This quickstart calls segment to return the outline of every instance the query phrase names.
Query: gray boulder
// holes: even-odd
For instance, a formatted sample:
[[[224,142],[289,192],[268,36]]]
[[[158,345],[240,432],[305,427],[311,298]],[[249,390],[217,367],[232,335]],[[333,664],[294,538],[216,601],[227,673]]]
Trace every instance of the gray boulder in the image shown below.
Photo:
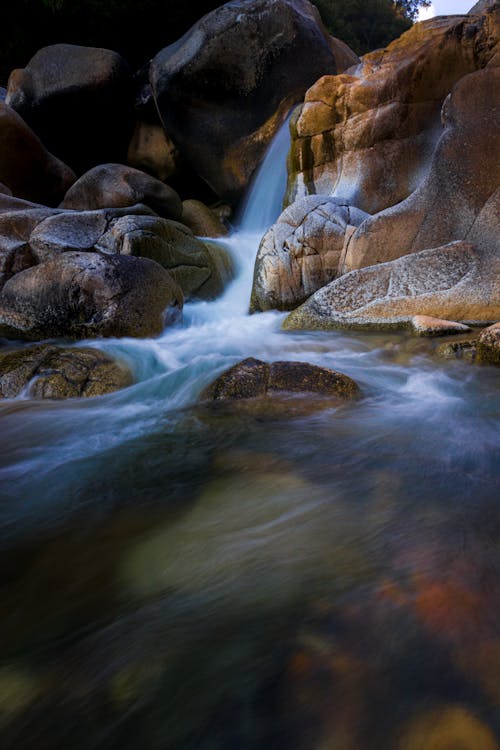
[[[182,292],[167,272],[151,260],[118,255],[111,256],[93,252],[74,252],[70,251],[16,274],[6,282],[0,294],[0,337],[32,340],[54,337],[84,338],[114,336],[145,337],[159,335],[168,321],[177,318],[182,307]]]
[[[288,207],[263,237],[256,259],[250,308],[251,312],[262,311],[270,309],[290,310],[302,303],[316,291],[334,279],[338,274],[340,261],[346,238],[369,215],[339,198],[324,196],[306,196]]]

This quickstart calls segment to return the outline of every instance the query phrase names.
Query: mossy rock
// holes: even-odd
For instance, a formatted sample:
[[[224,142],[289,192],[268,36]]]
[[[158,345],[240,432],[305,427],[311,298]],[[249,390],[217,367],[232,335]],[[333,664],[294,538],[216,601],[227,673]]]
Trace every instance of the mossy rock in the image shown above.
[[[42,398],[59,399],[77,397],[89,397],[103,395],[125,387],[132,383],[132,374],[127,368],[96,349],[90,348],[62,348],[50,345],[40,345],[7,352],[0,355],[0,398],[14,398],[24,393],[33,398]]]

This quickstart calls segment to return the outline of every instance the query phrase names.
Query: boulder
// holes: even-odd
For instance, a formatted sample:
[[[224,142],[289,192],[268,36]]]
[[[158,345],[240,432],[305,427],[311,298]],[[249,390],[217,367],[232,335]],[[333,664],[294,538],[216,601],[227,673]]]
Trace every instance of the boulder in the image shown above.
[[[119,54],[110,50],[66,44],[55,44],[39,50],[24,69],[12,71],[8,84],[7,103],[19,113],[34,130],[48,149],[68,164],[80,175],[92,166],[105,162],[125,160],[133,126],[132,114],[133,96],[131,72],[127,64]]]
[[[452,321],[439,319],[431,316],[421,315],[416,315],[411,320],[411,326],[413,330],[417,335],[430,337],[457,334],[461,334],[471,330],[469,326]]]
[[[223,373],[201,393],[201,399],[217,401],[221,400],[248,399],[279,396],[281,394],[312,394],[337,397],[341,399],[348,399],[358,394],[358,387],[354,381],[347,376],[330,369],[301,362],[276,362],[268,363],[252,358],[247,358]]]
[[[15,398],[22,394],[34,398],[47,398],[56,399],[76,397],[88,397],[106,394],[128,386],[132,381],[131,372],[122,364],[117,362],[98,350],[89,348],[62,348],[50,345],[41,345],[7,352],[0,355],[0,398]]]
[[[441,131],[440,114],[443,101],[460,78],[485,66],[492,61],[498,50],[499,11],[497,6],[483,16],[439,16],[417,24],[386,48],[364,55],[359,66],[341,75],[321,77],[306,93],[303,106],[293,119],[287,200],[290,204],[299,197],[311,193],[336,195],[372,214],[400,202],[416,189],[429,168],[437,135]]]
[[[109,230],[100,240],[99,247],[106,252],[149,258],[155,261],[168,270],[183,292],[185,298],[211,299],[219,295],[232,275],[233,269],[231,259],[224,247],[214,242],[203,242],[195,237],[189,229],[180,223],[151,216],[128,216],[112,221]]]
[[[366,220],[349,239],[341,266],[344,272],[391,260],[406,254],[446,244],[456,240],[472,241],[473,235],[481,245],[489,244],[489,253],[499,258],[497,199],[494,195],[500,184],[500,67],[488,67],[460,79],[443,106],[443,120],[445,127],[435,149],[429,173],[420,186],[404,201]],[[489,219],[482,212],[486,204],[490,204]],[[482,226],[482,232],[477,232],[478,221]]]
[[[475,322],[497,320],[500,316],[500,257],[494,263],[486,258],[471,243],[455,242],[448,245],[411,254],[390,262],[375,265],[345,274],[317,292],[285,319],[285,329],[308,328],[328,329],[340,327],[355,328],[370,327],[379,328],[408,326],[415,315],[424,315],[460,321]]]
[[[180,198],[174,190],[155,178],[134,168],[120,164],[103,164],[93,168],[78,179],[66,194],[60,206],[61,208],[77,210],[91,210],[103,208],[118,208],[143,204],[148,206],[159,215],[167,218],[180,219],[182,214],[182,204]]]
[[[46,150],[41,141],[24,121],[13,109],[0,101],[0,180],[14,196],[31,201],[43,203],[47,205],[56,205],[76,178],[71,169]]]
[[[56,256],[46,262],[18,273],[7,281],[0,293],[0,336],[28,340],[56,337],[84,338],[114,336],[148,337],[160,334],[167,320],[177,317],[182,306],[182,292],[167,272],[151,260],[118,255],[111,256],[93,252],[70,252]]]
[[[162,181],[166,180],[176,174],[180,167],[180,154],[160,123],[153,123],[145,121],[137,121],[127,152],[127,164],[151,175]]]
[[[228,234],[228,230],[218,215],[202,202],[194,199],[183,200],[182,223],[186,225],[196,236],[205,237],[217,238]]]
[[[357,57],[342,43],[329,37],[323,27],[317,10],[306,0],[233,0],[203,17],[177,42],[165,48],[153,59],[150,70],[150,81],[160,116],[167,132],[194,170],[203,177],[218,195],[229,201],[236,201],[241,197],[265,151],[293,104],[301,100],[305,91],[321,74],[336,73],[357,62]]]
[[[485,329],[480,335],[477,344],[477,361],[482,363],[491,364],[500,364],[500,323],[497,323]]]
[[[317,290],[336,278],[345,239],[368,215],[338,198],[323,196],[307,196],[300,199],[287,208],[263,237],[256,259],[250,308],[251,312],[262,311],[270,309],[290,310],[302,303]]]
[[[488,725],[463,706],[450,704],[422,711],[410,719],[403,731],[396,746],[397,750],[442,750],[454,748],[465,750],[498,750],[499,746],[492,731]]]

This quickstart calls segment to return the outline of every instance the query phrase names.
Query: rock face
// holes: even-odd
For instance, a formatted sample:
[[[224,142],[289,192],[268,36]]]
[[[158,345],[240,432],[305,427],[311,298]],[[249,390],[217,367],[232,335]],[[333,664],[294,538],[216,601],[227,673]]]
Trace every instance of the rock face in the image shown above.
[[[201,394],[201,398],[209,400],[250,399],[289,393],[333,395],[343,399],[350,398],[358,394],[358,388],[355,382],[345,375],[329,369],[301,362],[278,362],[268,363],[252,358],[247,358],[222,374]]]
[[[231,259],[226,250],[217,243],[203,242],[196,238],[189,229],[180,223],[150,216],[126,216],[111,223],[109,230],[99,241],[100,248],[107,252],[118,253],[152,259],[167,269],[180,288],[187,299],[212,299],[220,294],[231,277],[233,271]]]
[[[163,181],[176,174],[180,167],[180,157],[177,149],[162,127],[160,123],[153,123],[139,120],[136,124],[127,152],[127,162],[130,166],[143,171]]]
[[[10,107],[0,101],[0,181],[14,195],[20,198],[55,206],[76,178],[71,169],[46,150],[40,140],[19,115]]]
[[[472,236],[497,259],[499,254],[498,233],[498,196],[494,196],[500,184],[500,67],[487,67],[460,80],[443,106],[444,131],[436,147],[428,176],[414,193],[401,203],[366,220],[349,240],[342,266],[344,272],[396,258],[406,254],[441,245],[457,240],[473,241]],[[482,231],[478,232],[478,222],[482,224]]]
[[[18,273],[7,281],[0,294],[0,337],[34,340],[50,337],[68,337],[81,338],[115,336],[154,336],[161,333],[168,316],[177,316],[182,306],[182,293],[169,274],[157,264],[150,260],[123,256],[109,256],[91,252],[66,252],[46,262]]]
[[[256,260],[250,310],[254,312],[271,309],[290,310],[303,302],[316,291],[338,276],[339,263],[346,238],[368,215],[337,198],[325,196],[306,196],[289,206],[264,236],[261,242]]]
[[[167,218],[180,219],[182,214],[182,204],[180,198],[174,190],[155,178],[134,168],[119,164],[104,164],[93,168],[78,179],[65,195],[61,208],[77,210],[90,210],[104,208],[133,206],[137,204],[145,204],[159,215]]]
[[[306,0],[233,0],[205,16],[179,41],[160,52],[152,61],[150,75],[153,92],[165,129],[196,172],[202,176],[220,197],[233,201],[239,199],[267,146],[293,104],[300,101],[305,91],[321,74],[336,73],[357,62],[357,58],[343,43],[331,39],[325,32],[316,9]]]
[[[437,134],[440,129],[440,114],[442,103],[456,82],[462,77],[487,65],[498,52],[499,12],[493,6],[487,15],[437,17],[417,24],[387,47],[364,56],[360,65],[343,75],[322,77],[306,94],[304,104],[292,124],[291,170],[289,175],[288,202],[309,193],[336,195],[372,214],[398,203],[418,187],[430,164]]]
[[[0,354],[0,398],[15,398],[23,393],[32,398],[49,398],[54,399],[97,396],[112,392],[132,384],[132,375],[127,368],[96,349],[72,348],[61,348],[49,345],[41,345]]]
[[[455,242],[446,246],[422,251],[393,261],[368,267],[345,274],[314,294],[310,299],[290,314],[283,325],[287,328],[386,327],[409,324],[414,315],[426,315],[460,321],[472,322],[497,320],[500,316],[500,258],[494,262],[486,257],[470,243]]]
[[[21,115],[37,134],[48,149],[80,174],[96,164],[112,161],[124,161],[132,130],[132,82],[130,68],[120,55],[110,50],[64,44],[57,44],[40,49],[25,68],[13,71],[9,80],[6,102]]]

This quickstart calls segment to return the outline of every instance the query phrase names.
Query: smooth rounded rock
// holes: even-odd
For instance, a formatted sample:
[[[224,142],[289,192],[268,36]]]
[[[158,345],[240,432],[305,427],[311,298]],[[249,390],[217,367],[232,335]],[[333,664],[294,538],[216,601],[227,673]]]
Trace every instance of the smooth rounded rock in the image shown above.
[[[182,221],[196,236],[216,238],[228,235],[228,230],[222,222],[217,214],[199,200],[189,199],[183,201]]]
[[[489,364],[500,364],[500,323],[496,323],[482,331],[477,342],[477,360],[482,363]]]
[[[34,340],[52,337],[86,338],[95,337],[146,337],[159,335],[168,321],[178,318],[183,299],[181,291],[167,271],[151,260],[117,255],[111,256],[93,252],[66,252],[46,262],[23,271],[9,279],[0,293],[0,337]]]
[[[420,336],[442,336],[467,332],[471,330],[469,326],[463,324],[426,315],[415,315],[411,321],[411,326],[414,332]]]
[[[66,194],[60,206],[65,209],[82,210],[93,210],[103,208],[120,208],[140,204],[147,205],[160,216],[180,220],[182,213],[182,204],[180,198],[174,190],[152,176],[131,167],[120,164],[103,164],[93,168],[78,179]]]

